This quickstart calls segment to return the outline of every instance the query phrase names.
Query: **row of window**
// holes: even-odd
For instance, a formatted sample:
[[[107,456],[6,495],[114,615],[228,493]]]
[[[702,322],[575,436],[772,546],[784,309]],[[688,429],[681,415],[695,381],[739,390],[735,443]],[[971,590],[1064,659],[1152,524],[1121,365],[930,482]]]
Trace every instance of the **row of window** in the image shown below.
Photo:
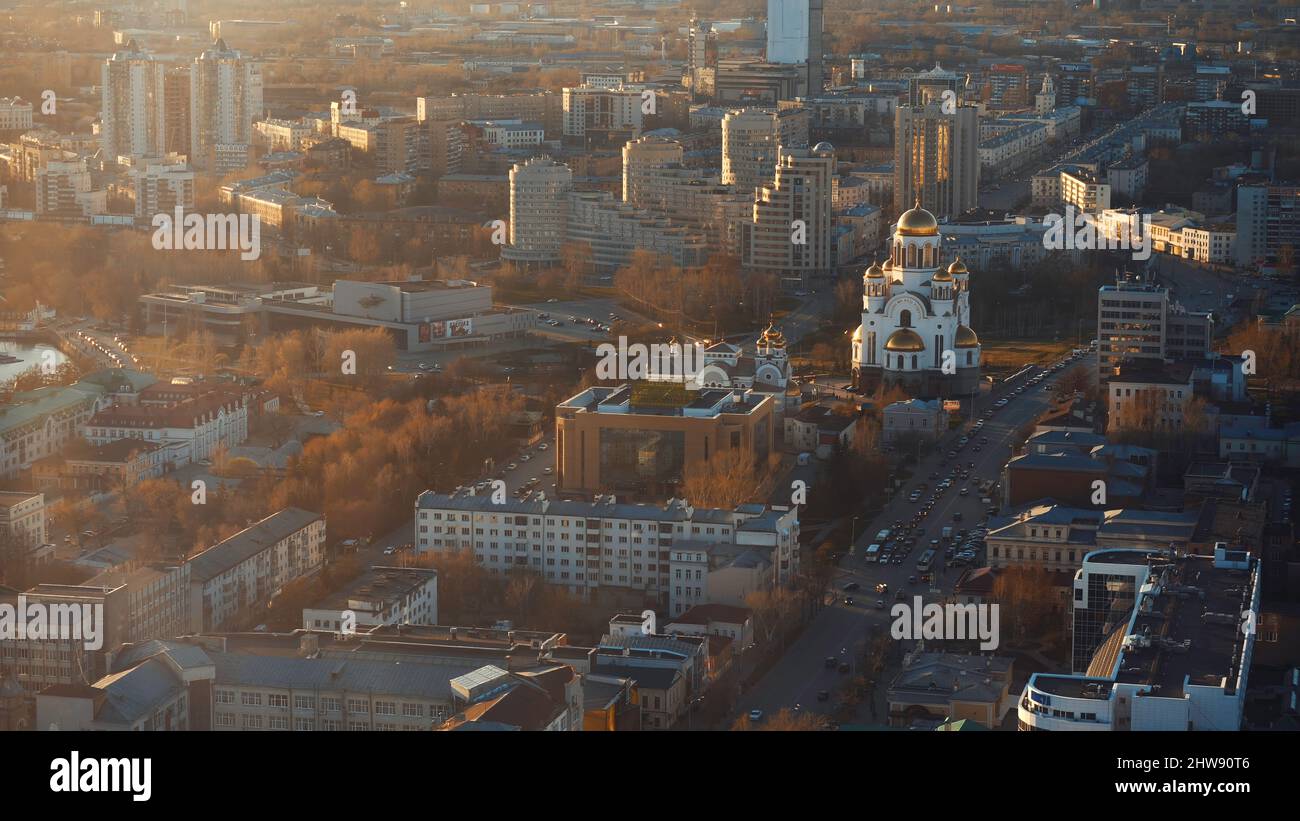
[[[391,700],[375,700],[374,705],[374,714],[395,716],[399,714],[399,703]],[[263,693],[244,691],[239,694],[239,703],[243,706],[263,707]],[[347,713],[370,713],[370,703],[368,699],[346,698]],[[316,710],[318,698],[308,695],[295,695],[293,707],[297,710]],[[406,717],[425,717],[425,704],[400,703],[400,714]],[[271,693],[266,695],[266,706],[281,709],[289,709],[289,698],[287,694]],[[338,697],[319,697],[320,712],[341,712],[342,702]],[[214,700],[218,704],[235,704],[235,691],[220,688],[215,690]],[[431,714],[440,713],[442,708],[431,708]]]

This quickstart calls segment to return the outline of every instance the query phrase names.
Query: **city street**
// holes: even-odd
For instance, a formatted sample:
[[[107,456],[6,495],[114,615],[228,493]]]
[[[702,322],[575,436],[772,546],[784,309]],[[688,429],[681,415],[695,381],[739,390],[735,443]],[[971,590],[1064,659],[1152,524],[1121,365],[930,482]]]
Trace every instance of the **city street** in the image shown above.
[[[855,667],[866,641],[890,627],[889,609],[894,603],[895,590],[903,589],[910,604],[913,595],[922,595],[927,602],[944,600],[961,574],[961,567],[946,567],[942,546],[937,550],[933,573],[937,586],[907,583],[910,576],[920,577],[916,567],[918,557],[948,525],[955,530],[977,528],[986,517],[976,485],[981,480],[996,481],[1009,456],[1016,430],[1036,417],[1047,407],[1050,391],[1067,367],[1018,395],[1014,391],[1043,369],[1037,368],[1015,380],[996,386],[993,392],[977,400],[977,416],[1005,395],[1009,404],[994,413],[947,467],[939,466],[970,424],[950,433],[916,466],[912,477],[872,521],[857,521],[855,550],[841,559],[833,585],[834,602],[817,614],[783,656],[741,700],[737,715],[758,708],[766,715],[798,705],[807,711],[830,712],[834,701],[817,702],[818,690],[832,690],[849,677],[825,666],[827,657],[845,658]],[[865,563],[862,557],[881,529],[894,529],[896,522],[908,523],[939,480],[927,478],[936,473],[942,479],[956,465],[965,466],[974,461],[969,480],[956,480],[950,490],[936,497],[934,507],[914,534],[918,542],[898,564]],[[930,489],[917,503],[910,502],[907,495],[921,482],[928,482]],[[1072,363],[1076,366],[1096,367],[1090,354]],[[886,593],[877,594],[874,587],[882,581],[888,585]],[[847,594],[842,588],[853,581],[861,587]],[[989,440],[977,453],[973,450],[983,437]],[[967,496],[959,496],[961,487],[971,487]],[[952,514],[961,511],[962,520],[954,523]],[[854,604],[845,604],[846,594],[854,599]],[[883,695],[884,681],[876,696]]]

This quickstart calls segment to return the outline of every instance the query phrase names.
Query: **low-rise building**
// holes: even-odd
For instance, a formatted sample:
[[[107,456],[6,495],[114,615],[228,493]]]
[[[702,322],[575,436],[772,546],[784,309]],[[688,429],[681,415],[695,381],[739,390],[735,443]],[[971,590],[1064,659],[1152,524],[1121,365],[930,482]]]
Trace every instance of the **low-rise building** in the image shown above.
[[[190,625],[192,630],[205,632],[230,628],[248,615],[250,609],[266,603],[288,582],[316,573],[323,562],[327,522],[322,514],[290,507],[273,514],[198,554],[188,561],[190,580]]]
[[[374,566],[342,588],[331,593],[321,601],[303,609],[303,628],[310,630],[341,630],[367,628],[379,625],[408,624],[437,625],[437,571],[430,568]]]
[[[545,652],[568,641],[564,634],[449,627],[376,627],[357,636],[337,636],[328,632],[209,634],[131,644],[115,654],[105,674],[90,675],[93,684],[47,690],[37,697],[38,726],[72,730],[375,731],[430,730],[473,705],[452,682],[490,665],[507,672],[540,673],[561,666],[543,659]],[[568,726],[581,725],[583,697],[570,678],[565,684]]]
[[[180,444],[179,450],[168,448],[165,456],[177,458],[178,465],[208,459],[218,447],[230,448],[243,443],[248,437],[248,403],[246,398],[223,391],[213,391],[204,395],[169,405],[117,405],[98,412],[81,426],[82,435],[93,445],[106,445],[121,439],[134,439],[161,445]]]
[[[4,541],[0,549],[0,556],[14,550],[17,555],[25,555],[31,550],[47,543],[47,530],[44,493],[2,491],[0,495],[0,540]]]
[[[1037,504],[1028,505],[1007,515],[991,518],[986,538],[988,566],[992,568],[1026,567],[1073,574],[1089,552],[1102,548],[1143,545],[1164,549],[1172,545],[1186,550],[1195,545],[1201,513],[1198,509],[1181,512],[1147,511],[1136,508],[1092,509],[1057,504],[1048,499]]]
[[[833,408],[820,405],[812,405],[791,416],[787,415],[784,420],[784,440],[786,445],[798,451],[814,453],[819,459],[827,459],[838,450],[845,451],[852,445],[858,417],[852,414],[837,413]]]
[[[916,722],[968,720],[990,729],[998,728],[1006,714],[1015,708],[1015,694],[1011,692],[1013,660],[1006,657],[983,655],[966,655],[938,652],[913,652],[904,661],[902,671],[891,681],[887,693],[890,727],[907,727]]]
[[[947,430],[948,413],[943,410],[942,401],[936,400],[909,399],[895,402],[885,407],[882,412],[882,438],[885,445],[894,446],[902,439],[908,437],[917,437],[919,441],[928,441],[936,439]]]

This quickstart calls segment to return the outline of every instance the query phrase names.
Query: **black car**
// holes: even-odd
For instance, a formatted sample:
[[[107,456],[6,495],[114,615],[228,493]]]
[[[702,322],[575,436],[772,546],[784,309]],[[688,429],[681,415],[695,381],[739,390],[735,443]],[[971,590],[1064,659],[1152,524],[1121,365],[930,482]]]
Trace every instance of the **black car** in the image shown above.
[[[855,591],[860,588],[860,584],[857,582],[849,582],[844,584],[842,589],[845,591]]]
[[[817,701],[824,702],[829,700],[829,691],[825,690],[820,690],[817,694]]]
[[[838,672],[842,674],[850,672],[850,666],[848,662],[841,661],[838,666]]]
[[[835,669],[838,663],[837,659],[833,657],[826,657],[824,664],[825,668],[830,669]]]

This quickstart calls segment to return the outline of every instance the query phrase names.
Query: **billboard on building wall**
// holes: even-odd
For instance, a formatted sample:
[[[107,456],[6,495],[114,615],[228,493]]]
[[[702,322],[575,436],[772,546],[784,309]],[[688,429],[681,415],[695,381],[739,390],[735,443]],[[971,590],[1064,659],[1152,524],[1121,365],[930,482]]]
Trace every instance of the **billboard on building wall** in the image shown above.
[[[420,323],[418,327],[418,335],[420,343],[427,343],[431,341],[431,330],[430,323]]]
[[[451,320],[446,323],[448,327],[448,336],[453,337],[464,337],[472,335],[472,318]]]

